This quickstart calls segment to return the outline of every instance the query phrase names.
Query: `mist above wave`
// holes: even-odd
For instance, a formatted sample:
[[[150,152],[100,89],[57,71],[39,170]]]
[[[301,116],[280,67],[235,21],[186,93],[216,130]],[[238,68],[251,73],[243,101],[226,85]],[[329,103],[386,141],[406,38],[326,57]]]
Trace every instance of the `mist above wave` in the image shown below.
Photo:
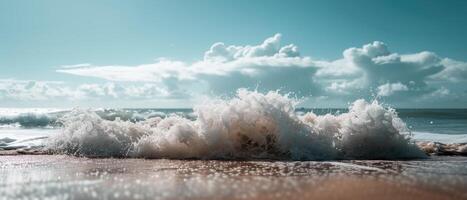
[[[273,91],[266,94],[240,89],[235,97],[229,100],[216,99],[194,107],[194,119],[175,115],[164,118],[155,117],[137,122],[133,122],[117,119],[112,121],[104,119],[92,111],[76,109],[64,115],[59,121],[64,125],[61,133],[49,139],[47,145],[48,150],[55,153],[64,153],[83,156],[114,157],[173,158],[224,159],[280,159],[303,160],[352,159],[379,159],[420,158],[426,155],[410,140],[410,132],[394,110],[384,107],[376,102],[355,101],[346,113],[334,115],[317,115],[311,112],[299,116],[295,111],[297,100]]]

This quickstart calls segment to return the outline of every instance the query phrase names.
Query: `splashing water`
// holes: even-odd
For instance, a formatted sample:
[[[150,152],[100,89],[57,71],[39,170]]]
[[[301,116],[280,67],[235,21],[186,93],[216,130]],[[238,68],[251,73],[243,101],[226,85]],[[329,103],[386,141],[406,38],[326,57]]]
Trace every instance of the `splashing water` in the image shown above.
[[[137,122],[130,122],[117,119],[113,121],[103,119],[94,112],[85,110],[74,110],[59,120],[63,125],[62,133],[50,138],[46,148],[51,152],[96,157],[131,157],[184,159],[188,158],[205,159],[268,159],[301,160],[358,159],[388,159],[421,158],[427,156],[410,140],[410,132],[394,110],[384,107],[376,102],[369,103],[363,100],[357,100],[349,108],[349,112],[337,115],[317,115],[311,112],[300,115],[294,112],[297,101],[273,91],[264,94],[254,91],[239,89],[235,98],[228,100],[214,100],[194,107],[195,119],[189,119],[181,116],[157,117]]]

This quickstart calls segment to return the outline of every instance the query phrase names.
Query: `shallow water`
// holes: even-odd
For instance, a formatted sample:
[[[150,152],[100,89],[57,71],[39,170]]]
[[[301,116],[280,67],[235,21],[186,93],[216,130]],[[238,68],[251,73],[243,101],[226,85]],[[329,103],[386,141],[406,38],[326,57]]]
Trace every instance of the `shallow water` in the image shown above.
[[[0,156],[0,199],[152,199],[242,199],[246,198],[267,199],[301,198],[330,199],[353,199],[361,197],[384,199],[390,197],[408,199],[467,199],[467,159],[463,157],[434,157],[423,160],[401,161],[338,161],[328,162],[306,161],[302,162],[264,161],[147,160],[143,159],[93,159],[59,155],[18,155],[14,156]]]

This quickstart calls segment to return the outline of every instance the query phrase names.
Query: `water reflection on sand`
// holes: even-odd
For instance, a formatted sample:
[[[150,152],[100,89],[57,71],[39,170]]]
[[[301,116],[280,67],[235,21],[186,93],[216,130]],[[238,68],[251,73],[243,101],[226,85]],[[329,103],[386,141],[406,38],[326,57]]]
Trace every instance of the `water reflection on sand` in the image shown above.
[[[367,197],[383,199],[390,196],[398,198],[423,198],[438,199],[467,198],[467,164],[465,157],[433,157],[427,160],[405,161],[326,161],[316,162],[312,161],[300,162],[264,161],[213,161],[191,160],[156,160],[134,159],[94,159],[57,155],[15,155],[13,156],[0,156],[0,198],[13,199],[49,198],[54,199],[186,199],[237,199],[252,198],[256,199],[313,198],[331,199],[336,198],[362,198]]]

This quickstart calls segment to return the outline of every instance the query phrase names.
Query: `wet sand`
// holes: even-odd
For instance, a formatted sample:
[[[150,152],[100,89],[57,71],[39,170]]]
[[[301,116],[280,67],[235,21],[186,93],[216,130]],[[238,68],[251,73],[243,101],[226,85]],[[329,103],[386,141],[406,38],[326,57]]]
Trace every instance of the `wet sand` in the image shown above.
[[[60,155],[0,155],[0,199],[153,199],[425,199],[467,199],[467,157],[433,156],[429,159],[405,161],[307,161],[303,162],[289,161],[225,161],[121,159],[94,159]]]

